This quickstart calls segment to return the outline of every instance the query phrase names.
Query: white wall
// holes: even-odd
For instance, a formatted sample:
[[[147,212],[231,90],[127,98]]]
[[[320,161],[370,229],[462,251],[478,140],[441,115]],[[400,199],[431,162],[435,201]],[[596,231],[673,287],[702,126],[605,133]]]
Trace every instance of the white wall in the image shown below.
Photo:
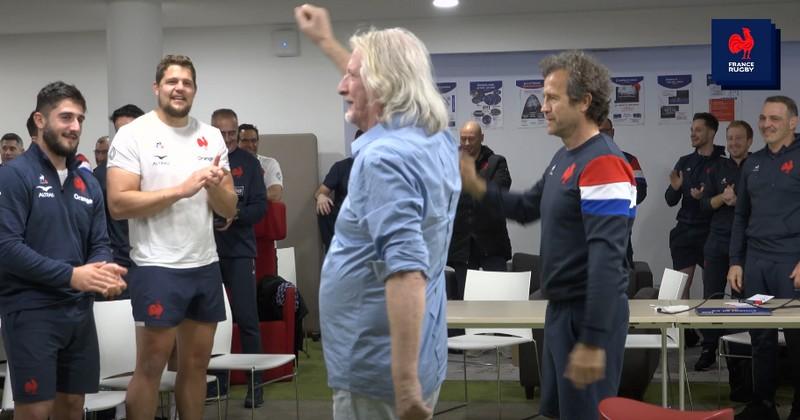
[[[663,194],[669,184],[668,176],[679,156],[690,153],[689,132],[690,122],[672,125],[660,125],[657,119],[660,101],[655,77],[664,74],[693,74],[692,95],[694,112],[708,112],[708,92],[706,76],[710,68],[710,48],[706,45],[680,47],[636,48],[596,51],[592,54],[609,67],[613,76],[644,76],[645,125],[639,126],[615,126],[615,139],[622,149],[638,156],[648,183],[648,195],[638,210],[633,235],[635,259],[649,262],[658,282],[665,267],[672,267],[668,245],[668,232],[674,225],[678,207],[668,208]],[[558,138],[547,135],[544,128],[518,128],[521,105],[514,83],[518,79],[540,79],[537,64],[546,54],[542,52],[469,54],[436,55],[433,60],[437,71],[437,81],[457,81],[457,127],[471,119],[472,106],[469,94],[469,80],[503,80],[504,127],[485,131],[485,144],[507,158],[513,181],[512,190],[528,189],[539,179],[555,152],[563,145]],[[792,70],[800,67],[800,42],[782,44],[782,93],[800,101],[800,87]],[[757,131],[757,119],[764,97],[777,93],[773,91],[741,91],[736,118],[747,120],[756,131],[752,151],[763,147],[763,141]],[[539,222],[527,226],[508,222],[513,251],[539,253]],[[716,144],[725,145],[725,128],[728,123],[722,123],[715,139]],[[693,282],[693,297],[702,295],[701,281]]]
[[[711,17],[771,18],[782,31],[783,41],[800,41],[800,6],[795,2],[764,7],[757,4],[750,6],[675,8],[622,11],[569,13],[374,22],[345,21],[336,23],[337,35],[343,40],[357,28],[373,24],[378,27],[404,26],[416,32],[434,54],[503,51],[538,51],[578,48],[598,49],[675,46],[655,53],[633,49],[597,53],[612,69],[650,74],[662,70],[693,73],[697,79],[708,70],[708,54],[704,48],[679,46],[708,44]],[[179,52],[191,56],[197,64],[199,90],[193,114],[206,122],[216,107],[232,107],[240,114],[240,121],[256,123],[263,133],[314,133],[318,138],[320,176],[345,153],[342,102],[334,90],[339,79],[336,69],[302,36],[300,57],[276,58],[270,50],[269,32],[276,26],[251,25],[232,27],[169,29],[164,30],[164,52]],[[89,108],[80,150],[91,158],[95,138],[108,133],[108,122],[105,33],[100,32],[0,35],[0,131],[26,132],[24,122],[35,104],[35,95],[45,83],[60,79],[76,84],[86,96]],[[641,210],[634,237],[638,256],[650,261],[656,273],[668,264],[666,233],[673,222],[674,210],[665,208],[662,197],[667,171],[678,156],[688,152],[687,127],[660,128],[658,137],[652,136],[651,116],[645,127],[617,129],[619,144],[640,157],[651,186],[650,195]],[[505,142],[491,133],[487,142],[509,158],[516,188],[530,185],[559,144],[556,139],[539,136]],[[491,61],[436,69],[442,75],[478,76],[503,71],[503,77],[536,76],[537,53],[504,69],[480,70],[495,63]],[[793,73],[800,63],[797,46],[782,55],[784,91],[800,99]],[[536,227],[528,229],[514,228],[512,233],[515,250],[538,250]],[[760,99],[755,95],[745,106],[750,121]],[[153,104],[137,104],[148,110]],[[652,101],[652,89],[648,90],[648,101]],[[699,96],[697,111],[704,100]]]
[[[164,51],[188,54],[197,62],[199,86],[194,115],[206,121],[214,108],[222,106],[234,107],[242,121],[254,122],[266,133],[312,132],[319,138],[321,177],[332,163],[344,154],[342,103],[334,91],[340,75],[308,41],[301,37],[301,56],[293,58],[276,58],[270,52],[269,33],[276,26],[249,25],[234,27],[164,29]],[[335,22],[337,33],[343,41],[355,30],[372,24],[379,27],[404,26],[416,32],[434,53],[453,53],[499,51],[536,51],[575,48],[609,48],[708,44],[711,17],[770,17],[782,31],[782,40],[800,40],[800,7],[795,2],[766,6],[701,7],[599,12],[555,13],[536,15],[424,19],[408,21],[361,22],[356,20]],[[60,79],[76,84],[86,96],[89,108],[80,151],[92,158],[94,140],[108,131],[107,83],[105,34],[100,32],[0,35],[0,120],[0,131],[25,132],[24,122],[34,106],[36,93],[47,82]],[[147,110],[153,104],[138,104]]]

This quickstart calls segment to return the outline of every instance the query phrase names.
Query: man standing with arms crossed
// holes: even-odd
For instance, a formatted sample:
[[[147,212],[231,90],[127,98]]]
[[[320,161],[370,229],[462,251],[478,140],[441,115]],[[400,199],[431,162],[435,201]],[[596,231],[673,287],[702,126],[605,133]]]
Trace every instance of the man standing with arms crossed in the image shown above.
[[[471,159],[462,156],[461,165],[463,188],[477,199],[481,199],[509,218],[525,224],[541,218],[542,291],[549,300],[544,327],[545,343],[542,364],[542,380],[541,415],[551,418],[591,420],[598,417],[597,405],[604,398],[617,395],[621,372],[629,315],[626,292],[628,280],[626,249],[635,211],[636,190],[633,170],[622,153],[609,137],[599,133],[598,127],[607,116],[610,91],[608,69],[578,50],[544,58],[540,64],[544,78],[544,99],[542,109],[547,120],[548,133],[560,137],[564,145],[556,154],[540,180],[529,190],[523,193],[506,192],[478,177]]]
[[[798,109],[795,101],[785,96],[766,97],[759,119],[758,127],[766,144],[764,148],[750,155],[742,167],[737,192],[737,199],[730,243],[730,267],[727,278],[733,290],[749,296],[760,293],[782,298],[796,298],[796,289],[800,289],[800,144],[795,133],[798,123]],[[753,357],[753,399],[735,419],[740,420],[752,419],[767,420],[778,418],[774,401],[777,379],[777,330],[756,329],[750,331]],[[790,419],[800,419],[800,390],[797,383],[800,348],[800,330],[785,328],[784,333],[792,364],[792,376],[795,389]]]
[[[295,9],[295,17],[301,30],[331,58],[344,75],[337,89],[348,105],[345,118],[365,133],[352,145],[354,161],[350,177],[350,191],[337,218],[335,234],[323,265],[320,289],[320,316],[329,387],[333,388],[333,420],[360,419],[430,419],[447,367],[444,267],[460,190],[457,144],[446,132],[448,118],[444,101],[433,82],[429,54],[419,38],[401,28],[368,31],[351,37],[352,55],[335,40],[326,10],[305,4]]]
[[[99,350],[92,308],[94,292],[110,298],[117,295],[126,287],[121,277],[127,270],[111,262],[102,194],[96,179],[78,169],[79,162],[75,159],[86,108],[84,97],[75,86],[55,81],[47,85],[38,94],[34,122],[42,134],[42,141],[32,144],[27,152],[0,169],[0,306],[3,339],[8,357],[15,405],[15,418],[44,420],[51,416],[55,419],[83,418],[84,394],[97,392],[99,379]]]
[[[218,130],[189,116],[196,90],[196,72],[190,59],[184,56],[166,55],[157,67],[153,91],[158,100],[157,108],[120,129],[109,152],[108,179],[109,208],[113,217],[129,220],[132,267],[128,277],[134,318],[137,323],[137,356],[136,367],[127,394],[127,412],[130,420],[151,420],[156,412],[158,387],[162,373],[177,340],[178,365],[175,394],[179,416],[185,420],[200,420],[202,416],[206,386],[205,376],[217,322],[225,319],[222,283],[213,232],[213,212],[229,220],[235,216],[237,200],[229,170],[226,146]]]

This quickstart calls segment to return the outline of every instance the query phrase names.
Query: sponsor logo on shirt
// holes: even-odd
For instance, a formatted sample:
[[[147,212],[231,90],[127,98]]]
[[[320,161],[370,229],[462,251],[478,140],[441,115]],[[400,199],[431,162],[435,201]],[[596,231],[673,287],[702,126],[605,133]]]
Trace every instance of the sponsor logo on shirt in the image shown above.
[[[169,161],[164,160],[169,156],[167,155],[162,155],[154,154],[154,159],[152,163],[152,166],[168,166],[170,165]]]
[[[761,164],[757,165],[753,168],[752,172],[759,172],[760,170],[760,165]]]
[[[198,156],[198,160],[203,161],[212,162],[214,158],[210,156],[206,157],[207,156]]]
[[[43,174],[40,174],[39,179],[40,184],[43,185],[47,185],[48,183],[47,179],[46,178]]]
[[[237,195],[240,200],[244,198],[244,186],[235,186],[234,188]]]
[[[207,148],[208,146],[208,142],[206,138],[205,137],[201,137],[197,139],[197,143],[199,147],[203,148]]]
[[[55,194],[54,193],[50,191],[53,187],[51,186],[47,186],[39,185],[35,188],[39,190],[38,197],[41,198],[54,198]]]
[[[244,173],[243,168],[240,166],[234,167],[236,168],[231,169],[231,173],[234,177],[238,178],[242,176]]]
[[[74,193],[73,198],[78,201],[80,201],[88,205],[92,205],[93,204],[93,200],[90,198],[85,197],[78,194],[79,193]]]

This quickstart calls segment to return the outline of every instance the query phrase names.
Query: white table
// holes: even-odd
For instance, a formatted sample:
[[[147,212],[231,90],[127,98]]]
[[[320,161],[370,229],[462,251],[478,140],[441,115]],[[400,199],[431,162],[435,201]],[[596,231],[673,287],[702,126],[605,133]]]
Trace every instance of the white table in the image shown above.
[[[542,329],[544,326],[547,301],[540,300],[530,301],[448,301],[447,312],[447,323],[449,328],[523,328]],[[675,326],[676,315],[663,314],[655,312],[654,305],[665,305],[664,301],[650,300],[629,300],[630,314],[629,326],[636,328],[658,328],[661,332],[662,400],[662,405],[666,407],[667,403],[667,356],[666,329]]]
[[[676,326],[679,330],[678,342],[679,352],[679,366],[685,366],[685,352],[683,344],[683,331],[688,328],[699,329],[724,328],[739,329],[763,329],[786,328],[800,328],[800,308],[783,308],[768,316],[733,316],[729,315],[713,316],[698,316],[694,310],[674,315]],[[679,407],[682,411],[685,407],[684,370],[679,368]],[[687,305],[692,307],[701,303],[700,299],[680,300],[670,301],[669,305]],[[731,299],[714,299],[705,303],[702,307],[723,307],[725,302]],[[773,308],[785,303],[788,299],[773,299],[763,307]],[[788,306],[795,306],[800,305],[799,301]]]

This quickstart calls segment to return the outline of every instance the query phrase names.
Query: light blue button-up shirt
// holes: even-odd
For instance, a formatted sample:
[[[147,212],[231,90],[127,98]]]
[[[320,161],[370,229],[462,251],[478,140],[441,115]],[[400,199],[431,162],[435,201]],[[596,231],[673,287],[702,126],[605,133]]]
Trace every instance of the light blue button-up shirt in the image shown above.
[[[384,281],[393,274],[404,271],[421,271],[426,276],[426,309],[422,325],[418,371],[424,397],[428,397],[445,379],[447,358],[446,303],[444,272],[457,204],[461,188],[457,144],[448,133],[441,132],[429,137],[420,127],[394,127],[378,124],[352,143],[354,162],[348,186],[349,192],[336,221],[335,232],[322,269],[319,302],[323,345],[329,387],[394,402],[391,368],[391,347]]]

